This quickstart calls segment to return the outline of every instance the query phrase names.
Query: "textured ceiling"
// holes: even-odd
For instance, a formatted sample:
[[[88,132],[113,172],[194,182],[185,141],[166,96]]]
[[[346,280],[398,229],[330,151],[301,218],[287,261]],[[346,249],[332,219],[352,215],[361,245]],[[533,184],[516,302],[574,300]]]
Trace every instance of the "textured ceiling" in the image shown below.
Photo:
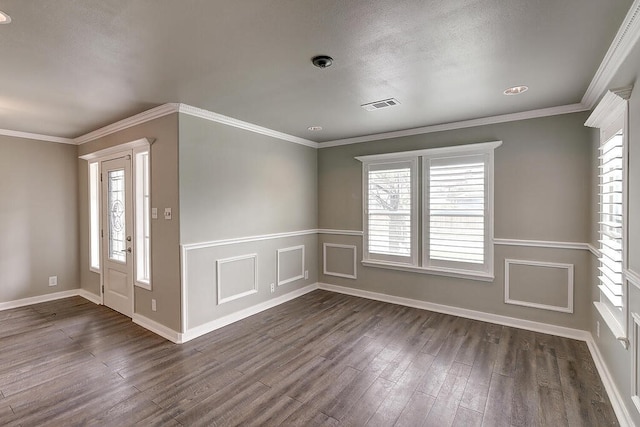
[[[307,139],[324,141],[579,103],[632,3],[628,0],[491,0],[389,1],[367,0],[134,0],[10,0],[0,2],[0,9],[12,16],[12,24],[0,26],[0,82],[0,128],[72,138],[164,103],[183,103]],[[363,111],[361,104],[392,97],[399,99],[401,106],[372,112]],[[309,59],[316,54],[332,55],[334,66],[323,70],[313,67]],[[523,95],[508,97],[501,94],[506,87],[525,83],[531,89]],[[306,128],[315,124],[325,130],[313,133]]]

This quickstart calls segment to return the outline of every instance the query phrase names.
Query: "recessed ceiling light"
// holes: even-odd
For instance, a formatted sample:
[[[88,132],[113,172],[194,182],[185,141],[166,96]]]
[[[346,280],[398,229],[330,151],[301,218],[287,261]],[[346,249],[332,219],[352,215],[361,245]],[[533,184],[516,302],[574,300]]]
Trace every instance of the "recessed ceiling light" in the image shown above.
[[[508,88],[503,91],[504,95],[517,95],[525,92],[529,89],[528,86],[522,85],[518,86],[516,86]]]
[[[0,24],[9,24],[11,21],[11,17],[7,14],[1,11],[0,12]]]
[[[323,128],[320,126],[309,126],[308,129],[310,131],[321,131]]]

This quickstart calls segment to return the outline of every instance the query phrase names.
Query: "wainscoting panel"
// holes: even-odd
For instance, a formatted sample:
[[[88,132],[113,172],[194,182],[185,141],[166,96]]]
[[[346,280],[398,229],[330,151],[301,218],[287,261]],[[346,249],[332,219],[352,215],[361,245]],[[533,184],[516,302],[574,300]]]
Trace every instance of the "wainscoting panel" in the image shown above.
[[[258,292],[258,254],[248,254],[236,257],[221,259],[216,260],[216,269],[217,301],[218,305],[244,297]]]
[[[299,245],[277,250],[277,286],[284,285],[304,278],[305,274],[305,245]]]
[[[234,318],[237,314],[256,307],[265,307],[275,300],[286,300],[288,294],[297,292],[318,281],[318,240],[317,233],[310,233],[307,229],[299,232],[291,232],[185,244],[181,245],[182,295],[182,332],[190,336],[205,333],[211,325],[217,325],[224,319]]]
[[[323,273],[327,275],[345,278],[357,279],[357,249],[355,245],[336,244],[330,243],[323,243]]]
[[[555,263],[525,260],[505,259],[505,303],[510,304],[568,313],[573,313],[574,264]]]

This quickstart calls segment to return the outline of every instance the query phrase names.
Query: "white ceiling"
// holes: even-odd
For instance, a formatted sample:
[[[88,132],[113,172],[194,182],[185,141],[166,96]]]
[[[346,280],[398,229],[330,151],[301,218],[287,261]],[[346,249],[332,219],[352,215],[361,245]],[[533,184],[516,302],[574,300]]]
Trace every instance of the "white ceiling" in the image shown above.
[[[12,16],[13,23],[0,26],[0,82],[0,129],[72,138],[165,103],[183,103],[299,137],[320,142],[580,103],[631,5],[631,0],[396,0],[181,0],[2,0],[0,9]],[[359,105],[390,97],[398,98],[402,105],[370,113]],[[335,65],[323,70],[313,67],[309,59],[318,53],[333,56]],[[527,84],[531,89],[523,95],[507,97],[501,93],[508,86]],[[311,133],[306,128],[315,124],[325,130]]]

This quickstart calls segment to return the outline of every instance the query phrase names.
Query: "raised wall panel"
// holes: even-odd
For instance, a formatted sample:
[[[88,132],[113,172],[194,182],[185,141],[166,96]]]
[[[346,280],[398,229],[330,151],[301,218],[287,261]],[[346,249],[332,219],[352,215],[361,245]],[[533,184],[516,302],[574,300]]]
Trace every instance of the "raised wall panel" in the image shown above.
[[[327,275],[345,278],[357,279],[357,270],[356,266],[357,254],[357,250],[356,246],[352,245],[335,244],[329,243],[323,243],[323,273]]]
[[[574,265],[570,264],[523,260],[505,259],[505,303],[554,311],[573,313]]]
[[[305,245],[300,245],[277,250],[277,268],[277,285],[279,286],[306,278],[305,277]]]
[[[258,273],[257,254],[249,254],[235,257],[220,259],[216,260],[217,296],[217,301],[218,305],[244,297],[258,292]]]

